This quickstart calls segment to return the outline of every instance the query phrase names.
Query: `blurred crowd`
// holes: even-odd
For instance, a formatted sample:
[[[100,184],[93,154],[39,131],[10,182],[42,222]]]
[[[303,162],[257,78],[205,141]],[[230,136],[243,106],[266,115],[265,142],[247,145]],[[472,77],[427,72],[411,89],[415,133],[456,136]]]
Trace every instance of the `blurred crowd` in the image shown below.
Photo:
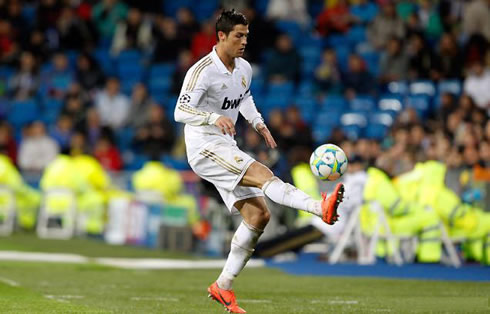
[[[469,180],[466,171],[476,168],[490,168],[490,0],[398,0],[294,0],[209,0],[203,1],[135,0],[0,0],[0,116],[0,151],[11,158],[21,170],[40,172],[59,154],[92,154],[106,170],[138,170],[146,160],[163,160],[171,166],[185,168],[182,128],[173,122],[173,107],[186,71],[196,61],[211,50],[216,41],[214,18],[221,8],[235,8],[243,12],[250,21],[250,34],[246,57],[254,66],[253,95],[279,145],[279,151],[268,151],[257,134],[241,120],[239,141],[245,151],[272,168],[282,177],[288,177],[290,168],[307,154],[298,153],[312,150],[316,145],[327,142],[339,144],[350,157],[356,156],[373,165],[379,157],[394,160],[394,175],[411,170],[416,162],[431,159],[443,161],[458,176],[454,188],[460,191]],[[371,123],[372,113],[382,114],[383,122]],[[377,133],[372,127],[375,123],[382,126]]]

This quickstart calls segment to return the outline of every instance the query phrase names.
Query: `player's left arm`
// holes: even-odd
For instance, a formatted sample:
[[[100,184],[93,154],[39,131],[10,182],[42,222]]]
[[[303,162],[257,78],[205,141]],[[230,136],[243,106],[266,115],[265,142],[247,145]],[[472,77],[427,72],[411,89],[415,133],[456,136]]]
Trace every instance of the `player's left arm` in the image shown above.
[[[266,125],[262,116],[258,111],[254,102],[253,98],[250,94],[250,90],[248,90],[242,103],[239,110],[243,117],[254,127],[257,132],[263,136],[265,140],[268,147],[276,149],[277,145],[274,139]]]

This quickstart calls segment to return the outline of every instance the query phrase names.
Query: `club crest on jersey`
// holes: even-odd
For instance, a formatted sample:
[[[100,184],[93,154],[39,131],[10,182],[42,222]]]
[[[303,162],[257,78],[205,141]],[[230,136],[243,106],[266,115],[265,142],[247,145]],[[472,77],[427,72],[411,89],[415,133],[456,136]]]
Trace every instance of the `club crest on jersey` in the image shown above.
[[[243,160],[241,157],[237,156],[234,157],[234,158],[237,164],[239,164],[244,161]]]
[[[238,108],[238,107],[240,103],[243,98],[242,94],[240,94],[240,98],[236,99],[228,99],[228,97],[225,97],[221,109],[224,110]]]
[[[246,80],[244,76],[241,77],[241,82],[242,86],[246,89],[247,87]]]

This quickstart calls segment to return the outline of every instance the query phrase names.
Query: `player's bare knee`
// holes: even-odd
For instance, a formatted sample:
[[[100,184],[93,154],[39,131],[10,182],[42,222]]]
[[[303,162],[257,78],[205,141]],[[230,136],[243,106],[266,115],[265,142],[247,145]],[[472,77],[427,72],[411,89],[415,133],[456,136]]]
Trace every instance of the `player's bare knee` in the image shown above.
[[[255,213],[249,217],[249,219],[248,223],[259,229],[263,230],[266,226],[268,223],[270,219],[270,213],[267,208],[260,210]]]

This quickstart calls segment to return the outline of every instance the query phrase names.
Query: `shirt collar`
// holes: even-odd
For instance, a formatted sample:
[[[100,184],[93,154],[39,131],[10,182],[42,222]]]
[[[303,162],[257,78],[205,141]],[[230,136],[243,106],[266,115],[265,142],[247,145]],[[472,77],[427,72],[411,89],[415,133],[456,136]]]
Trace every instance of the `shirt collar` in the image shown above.
[[[218,68],[220,72],[225,73],[230,73],[230,72],[226,67],[219,57],[216,51],[216,45],[214,45],[211,54],[211,58]],[[235,69],[239,69],[237,58],[234,59],[235,65]]]

